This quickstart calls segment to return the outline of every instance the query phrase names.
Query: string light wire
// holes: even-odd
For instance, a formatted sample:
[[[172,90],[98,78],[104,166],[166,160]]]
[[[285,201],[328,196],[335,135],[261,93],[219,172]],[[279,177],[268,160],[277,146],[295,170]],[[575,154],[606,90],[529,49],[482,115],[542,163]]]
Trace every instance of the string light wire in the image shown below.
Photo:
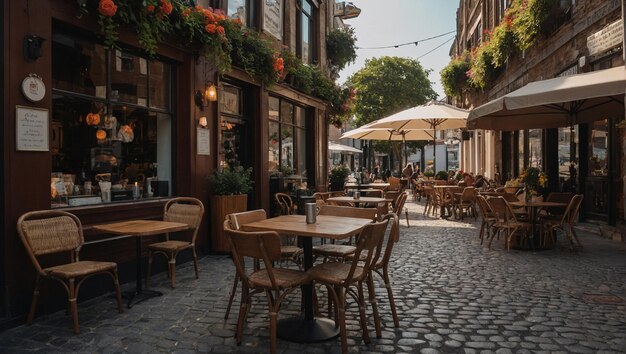
[[[456,30],[452,31],[450,31],[445,33],[434,36],[419,40],[415,41],[386,46],[368,47],[356,47],[356,49],[363,50],[370,50],[385,49],[398,48],[403,46],[412,45],[418,46],[418,43],[427,41],[445,36],[456,32]]]

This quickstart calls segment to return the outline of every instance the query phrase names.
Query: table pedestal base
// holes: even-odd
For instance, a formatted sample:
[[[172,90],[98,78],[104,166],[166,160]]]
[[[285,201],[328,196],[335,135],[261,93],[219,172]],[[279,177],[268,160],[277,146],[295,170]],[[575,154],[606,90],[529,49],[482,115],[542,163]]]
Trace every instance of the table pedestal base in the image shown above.
[[[129,309],[136,304],[137,304],[146,300],[154,297],[158,297],[163,295],[163,293],[158,291],[152,290],[142,290],[141,292],[131,291],[126,291],[122,293],[122,297],[127,300],[127,308]]]
[[[295,317],[277,321],[277,336],[282,339],[298,343],[314,343],[328,340],[339,336],[339,328],[335,326],[335,321],[325,318],[318,318],[311,320],[305,320],[304,317]]]

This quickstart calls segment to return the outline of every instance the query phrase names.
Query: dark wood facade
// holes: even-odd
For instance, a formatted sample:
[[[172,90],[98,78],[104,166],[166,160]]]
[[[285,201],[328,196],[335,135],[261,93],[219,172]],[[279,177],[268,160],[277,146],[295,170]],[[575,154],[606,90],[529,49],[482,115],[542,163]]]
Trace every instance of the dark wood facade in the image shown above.
[[[2,214],[0,241],[3,261],[0,265],[0,282],[2,286],[0,327],[22,322],[30,302],[34,281],[34,270],[16,232],[16,220],[26,211],[50,209],[50,176],[52,169],[51,152],[29,152],[16,150],[16,129],[15,124],[16,106],[35,107],[52,110],[52,59],[51,40],[53,27],[61,23],[79,31],[98,33],[99,29],[94,17],[87,16],[77,17],[79,11],[75,0],[30,0],[26,1],[2,1],[2,33],[0,45],[2,49],[2,106],[3,114],[2,153],[4,158],[2,166],[2,196],[0,203]],[[207,210],[199,234],[197,245],[199,253],[210,253],[210,187],[207,178],[219,164],[221,127],[218,102],[213,102],[201,112],[194,102],[194,92],[204,89],[206,73],[202,72],[203,61],[186,48],[181,47],[175,37],[158,47],[158,56],[173,62],[174,78],[172,97],[173,106],[172,181],[172,196],[193,196],[203,201]],[[249,107],[253,117],[254,139],[245,143],[254,153],[253,175],[255,186],[249,207],[270,209],[271,197],[269,190],[268,155],[268,96],[272,95],[286,98],[305,108],[309,125],[307,141],[312,143],[307,152],[308,183],[323,190],[326,185],[327,126],[324,102],[282,85],[267,88],[241,70],[234,68],[221,78],[212,70],[210,76],[213,82],[232,81],[245,85],[250,93]],[[80,259],[98,259],[119,262],[122,282],[133,281],[134,240],[128,238],[99,242],[103,237],[92,230],[92,225],[126,219],[161,219],[166,198],[155,198],[138,201],[66,208],[82,220],[87,244],[83,249]],[[20,91],[21,82],[30,72],[41,76],[47,90],[44,99],[35,103],[26,100]],[[197,155],[196,130],[200,116],[206,116],[211,135],[211,155]],[[30,62],[25,60],[22,51],[23,38],[28,34],[33,34],[45,39],[40,59]],[[53,301],[46,300],[40,306],[46,311],[57,310],[65,306],[62,289],[48,283],[42,291],[53,293]],[[326,24],[324,4],[315,3],[320,6],[316,39],[318,44],[318,62],[325,62],[323,44]],[[291,44],[290,33],[294,31],[288,21],[296,15],[291,14],[295,1],[285,0],[284,44]],[[140,47],[133,29],[121,28],[120,43],[131,48]],[[98,282],[88,282],[83,297],[93,296],[110,289],[99,289]],[[146,245],[154,239],[144,239]]]

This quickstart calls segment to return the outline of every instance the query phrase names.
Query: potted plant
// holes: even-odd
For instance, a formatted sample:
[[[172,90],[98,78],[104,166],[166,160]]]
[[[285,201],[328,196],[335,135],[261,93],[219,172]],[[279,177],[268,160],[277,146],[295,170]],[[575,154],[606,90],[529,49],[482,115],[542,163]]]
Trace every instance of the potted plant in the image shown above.
[[[340,191],[344,189],[344,183],[350,172],[348,168],[342,165],[338,165],[331,170],[329,177],[330,187],[331,191]]]
[[[251,178],[252,168],[245,169],[239,167],[234,169],[226,168],[214,171],[210,178],[210,183],[212,190],[212,194],[210,198],[211,228],[211,247],[213,252],[229,252],[230,248],[223,231],[223,222],[228,214],[247,210],[247,194],[252,188],[253,182]]]

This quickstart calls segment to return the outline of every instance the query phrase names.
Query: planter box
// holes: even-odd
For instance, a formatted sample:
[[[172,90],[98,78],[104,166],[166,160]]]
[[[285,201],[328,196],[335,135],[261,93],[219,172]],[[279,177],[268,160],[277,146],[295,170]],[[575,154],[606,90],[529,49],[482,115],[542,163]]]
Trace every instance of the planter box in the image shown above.
[[[242,212],[247,210],[247,194],[241,195],[219,196],[210,196],[211,233],[210,237],[211,243],[211,251],[216,252],[230,252],[230,247],[223,230],[223,225],[226,215],[237,212]]]

